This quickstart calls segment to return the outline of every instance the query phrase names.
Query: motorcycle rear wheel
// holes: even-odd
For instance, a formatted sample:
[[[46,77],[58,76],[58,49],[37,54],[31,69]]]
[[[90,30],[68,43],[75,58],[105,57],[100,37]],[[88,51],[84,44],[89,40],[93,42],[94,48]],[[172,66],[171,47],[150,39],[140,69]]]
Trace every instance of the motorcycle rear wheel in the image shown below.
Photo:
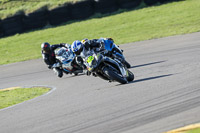
[[[127,80],[121,76],[119,75],[121,74],[116,73],[118,72],[113,69],[109,67],[105,67],[103,71],[106,75],[108,75],[111,79],[116,81],[122,84],[126,84],[127,82]]]

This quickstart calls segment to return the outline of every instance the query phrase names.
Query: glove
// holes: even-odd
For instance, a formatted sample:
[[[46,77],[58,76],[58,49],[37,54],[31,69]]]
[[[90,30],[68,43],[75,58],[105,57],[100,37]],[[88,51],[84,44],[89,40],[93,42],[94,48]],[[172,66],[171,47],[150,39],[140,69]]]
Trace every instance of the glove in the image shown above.
[[[105,45],[104,42],[100,42],[99,44],[98,42],[98,48],[96,48],[97,53],[98,52],[101,51],[105,49]]]

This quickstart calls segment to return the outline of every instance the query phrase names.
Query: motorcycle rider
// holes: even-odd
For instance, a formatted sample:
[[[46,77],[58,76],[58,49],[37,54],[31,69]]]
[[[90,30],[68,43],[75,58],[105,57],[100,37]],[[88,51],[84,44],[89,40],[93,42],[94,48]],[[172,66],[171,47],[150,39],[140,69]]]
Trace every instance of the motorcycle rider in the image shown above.
[[[97,52],[101,50],[104,50],[104,46],[103,42],[99,42],[98,40],[100,39],[94,39],[90,40],[86,39],[84,39],[81,41],[77,40],[73,42],[71,47],[73,52],[77,55],[80,55],[82,51],[86,51],[85,52],[90,50],[92,49]],[[106,38],[104,39],[108,39],[112,41],[113,42],[114,42],[112,38]],[[85,54],[87,53],[83,53],[83,55]]]
[[[128,68],[132,67],[131,66],[125,59],[123,56],[123,50],[119,48],[119,45],[118,47],[115,43],[114,45],[114,40],[111,38],[101,38],[99,39],[95,39],[91,40],[85,39],[81,41],[82,43],[87,45],[87,43],[92,44],[99,44],[101,52],[102,51],[104,51],[104,55],[108,57],[111,57],[112,59],[117,58]],[[104,46],[106,45],[106,47]],[[106,44],[105,43],[106,41]],[[114,46],[111,46],[112,45]],[[109,47],[111,48],[108,48]]]
[[[80,67],[81,65],[81,67],[86,70],[86,65],[84,63],[84,58],[87,57],[88,54],[90,54],[90,51],[93,50],[96,52],[98,52],[102,50],[104,50],[104,45],[103,43],[98,41],[98,39],[93,39],[91,40],[85,39],[81,41],[77,40],[73,42],[71,46],[72,50],[76,55],[76,61]],[[88,71],[85,73],[88,75],[90,75],[90,72]],[[112,40],[112,38],[107,38],[110,39]]]
[[[63,47],[70,48],[70,45],[68,44],[63,43],[51,45],[47,42],[45,42],[41,44],[41,47],[42,51],[41,51],[44,62],[46,63],[49,69],[53,69],[53,70],[57,76],[61,78],[63,75],[63,70],[58,67],[53,67],[54,64],[58,62],[57,61],[56,59],[54,50],[60,47]]]

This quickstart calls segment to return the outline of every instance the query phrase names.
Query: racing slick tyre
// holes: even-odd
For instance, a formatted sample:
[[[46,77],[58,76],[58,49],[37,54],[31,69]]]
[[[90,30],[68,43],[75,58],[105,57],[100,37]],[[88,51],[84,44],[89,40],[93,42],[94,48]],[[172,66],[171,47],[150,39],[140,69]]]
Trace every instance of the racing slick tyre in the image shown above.
[[[128,81],[119,74],[118,73],[118,72],[110,67],[105,67],[103,71],[106,75],[107,75],[113,80],[118,82],[122,84],[126,84],[127,82]]]
[[[134,80],[134,75],[131,71],[127,70],[128,74],[127,80],[129,81],[129,82]]]
[[[125,60],[124,64],[125,64],[127,68],[131,68],[131,65]]]

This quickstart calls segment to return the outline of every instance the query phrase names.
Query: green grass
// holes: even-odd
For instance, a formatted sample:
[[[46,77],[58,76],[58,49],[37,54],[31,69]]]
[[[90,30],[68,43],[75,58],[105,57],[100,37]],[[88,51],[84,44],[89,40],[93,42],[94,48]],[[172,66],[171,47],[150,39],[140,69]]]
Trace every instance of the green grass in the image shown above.
[[[158,6],[154,6],[137,10],[127,11],[113,15],[100,18],[93,18],[86,20],[78,22],[70,23],[57,27],[34,31],[5,38],[0,39],[0,64],[6,64],[21,61],[32,59],[41,58],[41,51],[40,47],[41,43],[46,41],[52,44],[61,43],[61,42],[72,43],[74,40],[86,38],[92,39],[93,38],[108,37],[112,37],[118,45],[119,44],[133,42],[151,39],[158,38],[175,35],[196,32],[200,31],[200,0],[185,0],[187,1],[175,2]]]
[[[50,90],[49,88],[39,87],[35,87],[33,88],[20,88],[12,90],[10,90],[0,91],[0,109],[8,107],[22,102],[39,96],[49,91]]]
[[[197,129],[193,129],[189,131],[185,132],[186,133],[200,133],[200,128],[195,128]]]
[[[17,13],[23,12],[27,13],[32,12],[39,9],[43,7],[54,8],[58,6],[60,6],[68,2],[72,2],[81,1],[79,0],[0,0],[0,17],[1,19],[6,18],[6,17],[11,16]]]

